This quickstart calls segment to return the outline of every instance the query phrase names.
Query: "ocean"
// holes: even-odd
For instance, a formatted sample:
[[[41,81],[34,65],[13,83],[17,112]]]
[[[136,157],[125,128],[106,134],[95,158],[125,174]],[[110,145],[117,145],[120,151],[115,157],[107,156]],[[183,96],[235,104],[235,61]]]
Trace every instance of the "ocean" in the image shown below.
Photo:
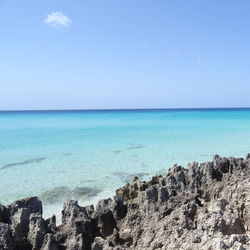
[[[16,200],[30,196],[38,196],[43,201],[45,218],[54,214],[59,215],[63,207],[63,202],[69,199],[77,199],[80,205],[96,204],[99,199],[112,197],[117,188],[132,180],[133,176],[137,176],[145,180],[156,174],[166,174],[168,168],[176,163],[185,166],[188,162],[212,160],[213,155],[245,157],[250,150],[250,109],[161,109],[157,110],[104,110],[82,111],[28,111],[0,112],[0,203],[8,204]]]

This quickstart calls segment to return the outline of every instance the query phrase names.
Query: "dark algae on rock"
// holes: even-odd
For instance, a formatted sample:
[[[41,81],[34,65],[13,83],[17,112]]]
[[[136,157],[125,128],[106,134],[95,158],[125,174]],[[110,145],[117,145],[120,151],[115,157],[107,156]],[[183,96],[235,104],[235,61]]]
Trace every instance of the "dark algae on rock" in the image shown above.
[[[100,192],[101,192],[101,190],[97,188],[86,187],[82,186],[71,189],[65,186],[59,186],[45,192],[38,196],[44,203],[53,203],[67,200],[72,199],[78,199],[82,197],[90,197],[94,196]]]
[[[62,223],[57,227],[55,216],[46,220],[42,216],[42,203],[38,198],[33,197],[17,201],[8,206],[0,205],[0,249],[16,250],[20,249],[29,250],[41,249],[46,250],[86,250],[91,249],[95,250],[150,249],[180,249],[191,250],[198,249],[202,250],[231,249],[239,250],[250,249],[249,231],[250,227],[250,154],[245,158],[221,158],[217,154],[211,162],[199,163],[195,162],[190,164],[186,168],[176,165],[169,169],[167,174],[155,176],[149,181],[142,181],[136,176],[132,182],[117,190],[113,199],[100,200],[96,207],[92,206],[80,207],[76,201],[69,201],[65,203],[62,212]]]

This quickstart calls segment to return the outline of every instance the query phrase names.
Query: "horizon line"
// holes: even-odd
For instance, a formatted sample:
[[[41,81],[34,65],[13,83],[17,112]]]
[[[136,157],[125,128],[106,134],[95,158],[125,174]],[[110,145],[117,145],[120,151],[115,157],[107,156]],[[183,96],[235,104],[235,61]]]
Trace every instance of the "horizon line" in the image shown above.
[[[250,109],[250,107],[198,107],[194,108],[113,108],[115,109],[109,108],[103,108],[105,109],[99,108],[79,109],[19,109],[21,110],[16,109],[4,110],[0,110],[0,112],[51,112],[76,111],[134,111],[161,110],[177,110],[175,111],[182,110],[194,110],[192,111],[199,110],[235,110],[246,109]]]

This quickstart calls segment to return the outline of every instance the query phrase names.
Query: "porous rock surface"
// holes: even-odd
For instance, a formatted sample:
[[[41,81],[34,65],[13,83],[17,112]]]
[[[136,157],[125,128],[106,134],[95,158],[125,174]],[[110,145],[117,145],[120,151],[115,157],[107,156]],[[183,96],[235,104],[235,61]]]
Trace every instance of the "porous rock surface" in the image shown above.
[[[149,181],[140,181],[136,176],[132,183],[117,190],[114,198],[99,201],[96,207],[90,206],[82,207],[78,205],[77,201],[69,201],[65,203],[62,213],[62,222],[58,227],[54,216],[46,220],[42,218],[42,203],[37,197],[33,197],[17,201],[8,206],[0,205],[0,249],[17,250],[41,249],[46,250],[84,250],[91,249],[95,250],[146,249],[180,249],[191,250],[235,249],[239,250],[250,249],[250,240],[249,236],[250,222],[250,154],[245,158],[221,158],[217,154],[211,162],[199,163],[195,162],[190,164],[186,168],[176,165],[171,168],[165,176],[155,176]]]

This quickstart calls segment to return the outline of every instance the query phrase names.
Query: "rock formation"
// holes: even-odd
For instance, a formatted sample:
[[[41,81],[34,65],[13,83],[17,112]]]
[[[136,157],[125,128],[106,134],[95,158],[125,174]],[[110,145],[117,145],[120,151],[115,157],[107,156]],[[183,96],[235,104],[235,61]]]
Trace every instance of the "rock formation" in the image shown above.
[[[241,250],[250,249],[250,154],[245,158],[222,158],[216,155],[212,162],[199,163],[195,162],[191,164],[186,168],[176,165],[169,169],[166,176],[155,176],[149,181],[140,181],[138,177],[134,178],[133,182],[117,190],[114,198],[99,201],[96,207],[90,206],[82,207],[78,205],[77,201],[69,201],[65,203],[62,213],[62,223],[57,227],[55,216],[46,220],[42,218],[42,203],[35,197],[19,200],[8,206],[0,205],[0,249],[17,250],[41,249],[46,250],[86,250],[91,249],[95,250],[144,249],[179,249],[192,250],[236,249]]]

